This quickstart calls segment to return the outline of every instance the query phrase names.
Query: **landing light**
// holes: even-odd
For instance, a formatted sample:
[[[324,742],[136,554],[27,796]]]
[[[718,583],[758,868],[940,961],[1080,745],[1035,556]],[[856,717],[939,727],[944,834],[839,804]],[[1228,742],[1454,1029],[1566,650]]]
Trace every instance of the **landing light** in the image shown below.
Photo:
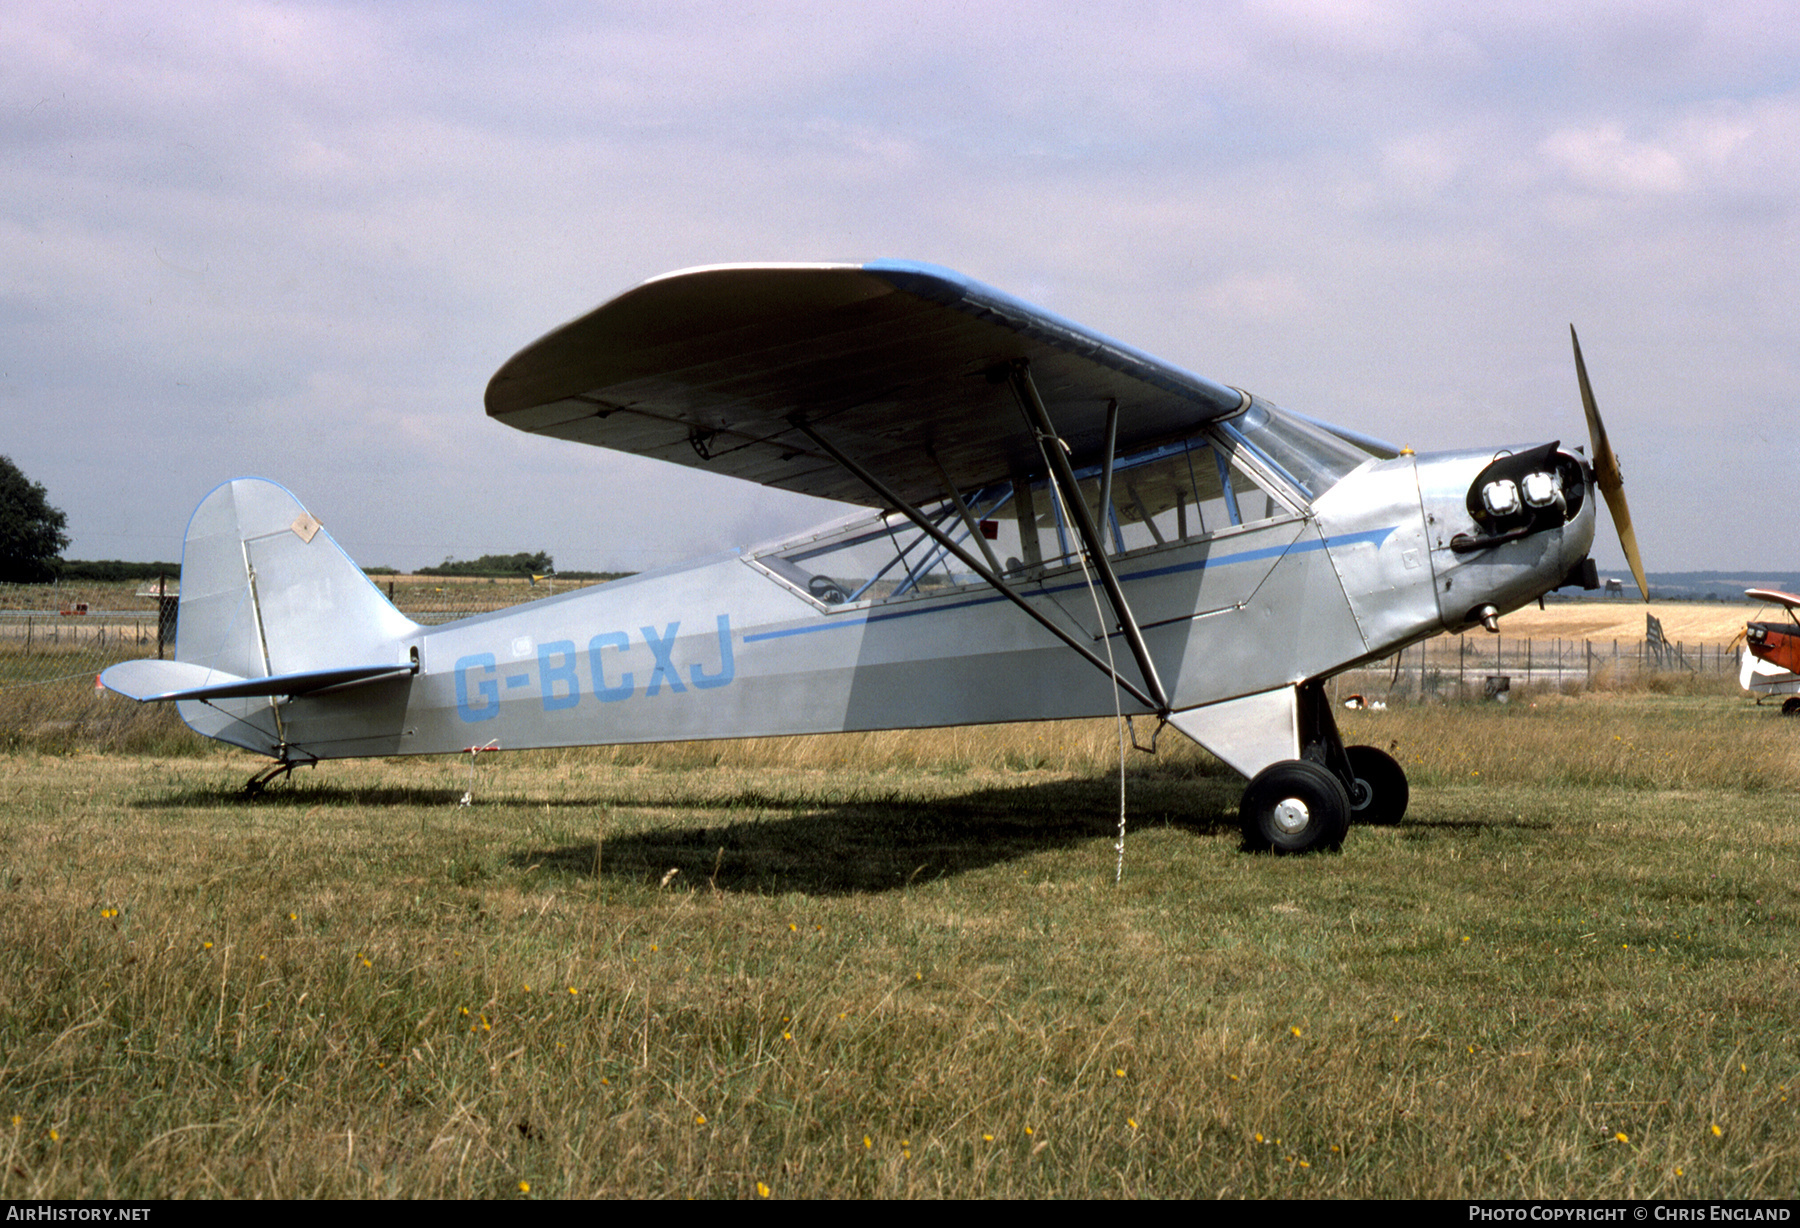
[[[1480,491],[1483,504],[1489,514],[1497,518],[1509,516],[1519,511],[1521,506],[1518,486],[1510,479],[1501,479],[1485,484]]]
[[[1526,475],[1522,482],[1523,494],[1526,505],[1536,508],[1544,508],[1563,504],[1561,476],[1553,472],[1537,471]]]

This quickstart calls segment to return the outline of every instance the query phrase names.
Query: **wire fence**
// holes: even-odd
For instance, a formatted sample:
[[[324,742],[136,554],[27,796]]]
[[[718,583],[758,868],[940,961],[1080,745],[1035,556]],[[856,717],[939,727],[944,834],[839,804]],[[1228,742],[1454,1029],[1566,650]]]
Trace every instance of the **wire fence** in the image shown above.
[[[172,576],[165,581],[96,583],[73,586],[0,586],[0,747],[33,744],[108,747],[165,744],[187,738],[174,714],[164,705],[141,705],[96,689],[98,672],[123,659],[174,655],[176,583]],[[1514,694],[1531,688],[1568,690],[1630,686],[1650,675],[1736,676],[1741,649],[1733,645],[1668,643],[1658,640],[1527,639],[1477,632],[1433,639],[1387,659],[1340,675],[1332,688],[1340,699],[1359,695],[1368,703],[1508,701]],[[510,606],[584,585],[573,582],[405,577],[376,577],[377,586],[412,620],[433,625]]]
[[[97,689],[97,675],[111,664],[139,657],[174,657],[178,582],[172,575],[161,580],[83,583],[71,585],[0,585],[0,747],[25,745],[119,747],[168,745],[188,737],[168,705],[142,705]],[[374,578],[378,586],[402,612],[419,623],[433,625],[499,609],[585,585],[578,582],[400,576]]]
[[[1734,643],[1692,644],[1654,639],[1516,638],[1477,631],[1425,641],[1380,662],[1339,675],[1335,685],[1340,698],[1360,695],[1365,702],[1478,701],[1507,702],[1515,691],[1534,689],[1572,690],[1621,688],[1642,684],[1649,678],[1683,674],[1694,678],[1735,677],[1740,669],[1742,646]]]

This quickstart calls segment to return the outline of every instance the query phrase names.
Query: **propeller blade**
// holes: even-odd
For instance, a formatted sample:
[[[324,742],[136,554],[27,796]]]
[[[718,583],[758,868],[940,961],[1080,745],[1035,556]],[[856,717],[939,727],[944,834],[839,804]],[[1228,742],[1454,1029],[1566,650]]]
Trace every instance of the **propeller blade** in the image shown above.
[[[1571,337],[1581,396],[1587,421],[1595,477],[1615,526],[1630,569],[1644,599],[1648,603],[1648,587],[1636,540],[1617,459],[1611,448],[1597,408],[1574,327],[1570,325]]]

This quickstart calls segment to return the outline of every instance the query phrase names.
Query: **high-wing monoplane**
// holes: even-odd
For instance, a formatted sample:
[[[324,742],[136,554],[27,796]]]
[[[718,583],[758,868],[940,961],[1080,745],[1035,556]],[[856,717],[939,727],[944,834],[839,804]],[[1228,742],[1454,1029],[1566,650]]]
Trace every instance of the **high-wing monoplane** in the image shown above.
[[[1800,714],[1800,612],[1800,597],[1777,590],[1747,589],[1746,596],[1783,607],[1787,618],[1747,622],[1744,635],[1746,648],[1740,668],[1740,684],[1758,697],[1759,705],[1763,696],[1787,696],[1782,705],[1782,713],[1789,716]]]
[[[1576,343],[1575,358],[1594,456],[1549,444],[1419,455],[1319,422],[1185,370],[943,268],[887,260],[863,265],[719,266],[647,281],[520,351],[490,381],[486,412],[513,428],[673,462],[868,508],[794,537],[435,627],[415,625],[386,601],[292,494],[262,479],[232,480],[205,497],[186,532],[176,660],[123,662],[102,674],[106,686],[136,699],[174,701],[192,729],[274,758],[270,773],[329,758],[918,727],[1126,714],[1167,722],[1248,778],[1240,818],[1249,845],[1291,852],[1338,845],[1351,821],[1398,822],[1409,800],[1405,772],[1382,750],[1343,745],[1322,688],[1327,678],[1441,633],[1485,624],[1559,586],[1597,584],[1590,558],[1597,492],[1605,496],[1644,591],[1623,494]]]

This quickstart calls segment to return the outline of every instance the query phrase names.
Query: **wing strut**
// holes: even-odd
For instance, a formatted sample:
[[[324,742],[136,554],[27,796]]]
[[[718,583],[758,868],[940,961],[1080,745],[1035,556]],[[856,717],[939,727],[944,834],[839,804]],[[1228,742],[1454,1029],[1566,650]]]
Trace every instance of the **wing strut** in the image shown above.
[[[1001,571],[999,562],[959,491],[934,452],[927,452],[947,492],[972,539],[981,549],[992,570],[997,574]]]
[[[1082,494],[1061,438],[1057,435],[1031,377],[1027,360],[1016,360],[1007,371],[1014,392],[1047,457],[1052,477],[1062,489],[1065,502],[1090,558],[1099,574],[1121,631],[1128,644],[1142,676],[1154,699],[1153,708],[1164,716],[1171,708],[1146,644],[1104,546],[1104,541]],[[1110,494],[1110,475],[1113,458],[1110,449],[1116,428],[1116,402],[1108,407],[1108,447],[1103,485]]]
[[[1115,670],[1090,649],[1053,622],[911,503],[901,498],[876,476],[855,461],[822,436],[801,415],[795,415],[790,422],[875,494],[882,505],[899,511],[996,591],[1017,606],[1060,640],[1112,679],[1116,685],[1146,707],[1161,713],[1168,712],[1167,704],[1151,697]]]

